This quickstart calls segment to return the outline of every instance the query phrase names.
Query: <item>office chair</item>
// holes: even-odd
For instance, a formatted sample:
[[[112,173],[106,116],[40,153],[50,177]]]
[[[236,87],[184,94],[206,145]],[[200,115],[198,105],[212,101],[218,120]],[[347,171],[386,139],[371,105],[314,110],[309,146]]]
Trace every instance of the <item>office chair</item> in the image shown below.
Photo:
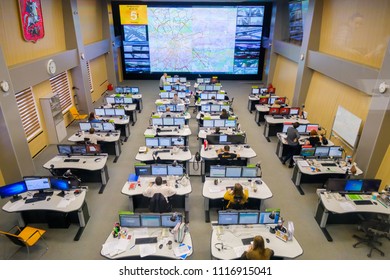
[[[150,198],[149,206],[149,210],[154,213],[162,213],[171,212],[172,210],[172,206],[169,201],[169,200],[164,197],[161,193],[155,193],[151,199]]]
[[[86,120],[88,118],[88,114],[80,114],[75,106],[72,106],[69,110],[69,111],[72,115],[74,119],[79,121],[84,120]]]
[[[357,235],[353,235],[353,237],[360,241],[352,245],[355,249],[359,244],[367,244],[370,249],[369,253],[366,256],[371,257],[373,250],[378,251],[382,256],[386,255],[376,245],[380,246],[383,244],[378,239],[385,237],[390,241],[390,221],[388,217],[380,215],[378,215],[378,219],[372,219],[361,222],[363,223],[357,228],[365,233],[364,238]]]
[[[22,247],[26,247],[27,248],[28,258],[30,257],[30,247],[33,247],[40,239],[45,245],[45,250],[42,254],[41,257],[48,250],[48,246],[42,235],[46,232],[45,230],[32,227],[28,226],[22,229],[17,226],[13,226],[10,230],[6,231],[0,231],[0,235],[1,234],[5,236],[15,244]]]

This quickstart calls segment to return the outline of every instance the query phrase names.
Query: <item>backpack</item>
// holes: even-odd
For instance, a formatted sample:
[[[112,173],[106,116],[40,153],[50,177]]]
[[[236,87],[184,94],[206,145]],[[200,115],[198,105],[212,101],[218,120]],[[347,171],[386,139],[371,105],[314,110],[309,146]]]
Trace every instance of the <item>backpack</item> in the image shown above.
[[[156,213],[171,212],[172,208],[171,204],[168,201],[161,193],[155,193],[151,199],[150,198],[149,209],[150,211]]]

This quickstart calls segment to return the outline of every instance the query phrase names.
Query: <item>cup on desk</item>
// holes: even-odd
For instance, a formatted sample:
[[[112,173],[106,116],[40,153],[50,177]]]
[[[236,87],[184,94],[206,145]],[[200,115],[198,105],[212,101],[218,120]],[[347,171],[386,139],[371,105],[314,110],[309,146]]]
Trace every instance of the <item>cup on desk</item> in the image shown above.
[[[214,185],[218,185],[219,181],[218,179],[214,179]]]
[[[172,249],[172,242],[170,239],[167,244],[168,249]]]
[[[377,200],[378,194],[377,192],[373,192],[372,195],[372,200]]]

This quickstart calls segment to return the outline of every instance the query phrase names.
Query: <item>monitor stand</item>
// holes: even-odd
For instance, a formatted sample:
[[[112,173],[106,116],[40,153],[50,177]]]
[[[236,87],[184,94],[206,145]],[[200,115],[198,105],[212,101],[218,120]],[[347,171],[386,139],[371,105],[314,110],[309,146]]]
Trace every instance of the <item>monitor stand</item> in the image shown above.
[[[15,195],[10,199],[11,203],[15,202],[23,198],[19,195]]]
[[[64,197],[66,195],[65,191],[62,190],[62,191],[57,194],[57,196],[62,197]]]

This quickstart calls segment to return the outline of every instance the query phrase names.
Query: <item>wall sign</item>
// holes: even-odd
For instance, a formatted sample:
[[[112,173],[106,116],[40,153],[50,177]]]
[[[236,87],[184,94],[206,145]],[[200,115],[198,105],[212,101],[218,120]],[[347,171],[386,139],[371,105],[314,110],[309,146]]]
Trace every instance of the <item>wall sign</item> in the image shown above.
[[[19,0],[20,15],[21,19],[22,27],[22,32],[24,40],[29,41],[35,42],[40,39],[44,37],[44,23],[42,13],[41,4],[41,0]]]

